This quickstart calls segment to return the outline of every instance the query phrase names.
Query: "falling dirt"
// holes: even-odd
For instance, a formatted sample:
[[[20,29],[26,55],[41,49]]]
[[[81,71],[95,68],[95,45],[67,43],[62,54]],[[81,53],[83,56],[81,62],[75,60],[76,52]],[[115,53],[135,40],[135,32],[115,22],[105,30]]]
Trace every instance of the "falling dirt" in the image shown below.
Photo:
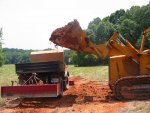
[[[126,107],[125,103],[115,100],[108,86],[96,81],[90,81],[86,79],[84,79],[80,77],[71,77],[71,80],[74,80],[75,82],[74,86],[70,86],[70,88],[66,91],[64,92],[64,96],[61,98],[41,98],[23,99],[21,100],[20,98],[21,103],[15,107],[9,107],[5,106],[0,108],[0,113],[120,113],[120,111],[125,105]],[[10,100],[12,105],[13,103],[19,99],[14,99],[16,100]]]

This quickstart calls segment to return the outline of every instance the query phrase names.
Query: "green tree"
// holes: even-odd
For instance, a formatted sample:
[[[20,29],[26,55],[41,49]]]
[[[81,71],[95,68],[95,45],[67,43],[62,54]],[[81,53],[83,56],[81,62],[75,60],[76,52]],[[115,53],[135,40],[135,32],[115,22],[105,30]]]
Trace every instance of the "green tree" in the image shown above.
[[[137,22],[130,19],[124,19],[122,23],[120,24],[119,28],[119,32],[127,39],[134,45],[135,45],[135,43],[140,35],[142,33],[140,32],[139,31],[139,25],[136,23]]]
[[[93,41],[97,44],[103,43],[107,42],[110,37],[111,37],[115,30],[113,26],[113,24],[112,24],[108,21],[105,22],[104,21],[100,22],[97,26],[96,33],[96,38],[94,40],[96,41]]]
[[[114,29],[113,24],[108,21],[105,20],[101,21],[100,18],[95,18],[94,20],[90,22],[87,29],[86,28],[86,33],[87,35],[93,43],[98,44],[106,42],[110,37],[113,33],[114,31]]]
[[[102,20],[98,17],[94,19],[92,19],[94,20],[90,22],[87,29],[86,28],[86,33],[89,39],[90,38],[93,42],[94,40],[92,39],[96,38],[96,32],[97,26],[101,21]]]
[[[141,8],[141,15],[138,15],[144,18],[141,18],[140,22],[139,20],[141,27],[141,29],[142,31],[149,27],[150,27],[150,4],[142,7]],[[142,14],[143,14],[143,15],[142,16]]]
[[[24,63],[30,62],[29,56],[31,52],[32,51],[34,50],[27,50],[19,49],[15,49],[3,48],[3,52],[6,60],[6,62],[4,63],[9,64]]]
[[[73,52],[71,56],[71,60],[72,60],[74,65],[77,66],[88,66],[99,65],[100,64],[100,60],[97,56],[90,54],[86,54],[77,52]]]
[[[123,36],[128,36],[127,38],[134,44],[136,44],[138,39],[140,38],[141,34],[146,28],[150,27],[150,5],[146,5],[141,7],[139,6],[134,6],[132,7],[128,10],[126,12],[123,18],[123,20],[120,26],[118,27],[122,28],[120,30],[122,34],[126,34]]]
[[[111,14],[108,20],[110,21],[108,22],[115,24],[119,24],[120,23],[122,19],[125,14],[125,10],[123,9],[119,9],[121,10],[118,10],[114,13]]]
[[[88,26],[89,29],[93,29],[93,25],[95,25],[100,24],[98,23],[102,21],[101,20],[98,16],[97,18],[93,19],[94,20],[90,22]]]
[[[78,66],[78,59],[77,52],[73,51],[71,54],[70,59],[71,57],[71,62],[76,66]]]
[[[134,6],[129,9],[131,10],[127,10],[125,15],[124,18],[130,19],[134,21],[139,24],[141,32],[140,30],[141,33],[144,29],[145,29],[149,27],[150,27],[150,5],[146,5],[141,7],[139,6]]]

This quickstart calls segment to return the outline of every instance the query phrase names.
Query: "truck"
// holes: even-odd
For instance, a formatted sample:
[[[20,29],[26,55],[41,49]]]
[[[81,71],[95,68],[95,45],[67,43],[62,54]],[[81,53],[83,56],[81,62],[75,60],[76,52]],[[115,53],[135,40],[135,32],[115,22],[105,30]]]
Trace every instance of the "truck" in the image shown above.
[[[61,50],[49,50],[45,51],[39,51],[31,52],[30,57],[31,62],[29,63],[15,64],[16,69],[16,73],[18,77],[17,85],[15,82],[17,81],[12,81],[12,86],[2,86],[1,89],[1,97],[4,98],[12,98],[16,97],[23,98],[45,97],[61,97],[63,96],[63,92],[68,89],[69,85],[69,81],[68,76],[69,78],[69,73],[66,66],[64,62],[64,52]]]
[[[58,28],[51,33],[50,41],[59,46],[65,47],[75,51],[89,54],[93,54],[103,60],[104,58],[109,57],[109,78],[108,83],[115,97],[120,100],[146,99],[150,99],[150,49],[145,50],[144,47],[147,35],[150,31],[150,27],[145,30],[144,29],[142,40],[141,47],[139,50],[137,49],[126,39],[118,32],[115,32],[105,44],[95,44],[90,40],[86,34],[82,29],[78,21],[74,20],[75,21],[70,22],[66,25],[64,27]]]

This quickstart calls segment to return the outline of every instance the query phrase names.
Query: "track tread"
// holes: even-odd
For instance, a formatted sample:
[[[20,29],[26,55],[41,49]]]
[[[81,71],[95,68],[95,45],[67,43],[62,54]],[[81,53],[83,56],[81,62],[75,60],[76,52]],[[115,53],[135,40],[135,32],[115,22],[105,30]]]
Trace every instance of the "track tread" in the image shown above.
[[[128,87],[129,90],[133,89],[131,88],[135,89],[137,88],[135,87],[136,88],[132,88],[137,85],[139,87],[143,86],[141,85],[145,86],[143,85],[147,86],[146,85],[150,86],[150,75],[142,75],[140,76],[136,76],[124,77],[118,80],[115,85],[114,88],[114,93],[116,98],[120,100],[137,100],[150,99],[150,87],[147,88],[149,89],[144,91],[144,92],[141,90],[137,91],[138,93],[133,94],[133,92],[126,97],[123,95],[121,94],[124,92],[121,92],[121,88],[124,87]],[[145,92],[145,96],[144,94]]]

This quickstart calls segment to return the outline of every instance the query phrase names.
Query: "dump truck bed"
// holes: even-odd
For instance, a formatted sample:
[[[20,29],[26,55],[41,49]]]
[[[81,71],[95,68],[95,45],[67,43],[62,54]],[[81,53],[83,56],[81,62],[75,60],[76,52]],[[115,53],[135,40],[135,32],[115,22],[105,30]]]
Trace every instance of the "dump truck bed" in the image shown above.
[[[64,64],[62,62],[56,61],[52,61],[50,62],[46,62],[32,63],[17,64],[16,65],[16,71],[17,75],[21,74],[36,73],[51,72],[63,72],[64,70]]]

